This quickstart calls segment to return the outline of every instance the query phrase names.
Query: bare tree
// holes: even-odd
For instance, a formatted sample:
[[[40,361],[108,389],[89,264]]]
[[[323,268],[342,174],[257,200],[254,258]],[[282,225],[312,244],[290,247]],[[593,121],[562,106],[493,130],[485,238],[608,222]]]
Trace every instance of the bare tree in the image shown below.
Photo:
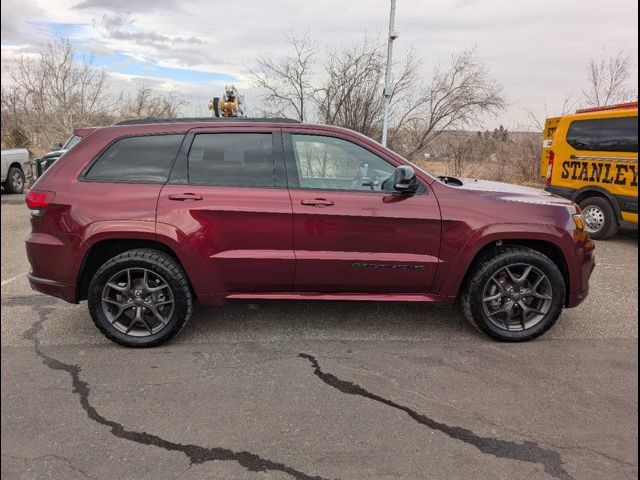
[[[379,135],[383,102],[382,91],[384,84],[384,76],[386,64],[384,50],[380,44],[365,38],[361,43],[330,51],[325,68],[325,78],[321,86],[316,90],[315,99],[320,120],[325,123],[340,126],[358,131],[370,137],[375,137]],[[394,69],[400,72],[393,78],[391,101],[391,115],[393,116],[400,99],[416,86],[418,63],[412,50],[406,56],[403,63]]]
[[[575,110],[578,102],[577,98],[572,94],[567,94],[563,99],[560,108],[550,112],[546,103],[544,106],[544,118],[539,117],[533,110],[529,109],[524,110],[527,115],[528,121],[523,125],[519,126],[526,130],[532,129],[540,132],[544,130],[545,122],[546,118],[553,116],[562,116]]]
[[[93,67],[91,58],[77,59],[73,46],[66,40],[56,40],[43,45],[37,52],[24,53],[3,68],[9,81],[3,81],[1,93],[2,137],[7,144],[12,142],[12,132],[23,131],[37,153],[42,153],[48,149],[52,141],[61,141],[70,134],[74,128],[108,124],[119,119],[150,117],[176,117],[183,103],[176,92],[159,93],[144,84],[132,95],[112,95],[108,92],[110,87],[106,71]]]
[[[583,90],[583,96],[588,106],[598,107],[605,106],[637,98],[637,85],[634,89],[630,84],[633,57],[623,52],[619,52],[615,55],[603,56],[598,59],[591,58],[589,62],[589,67],[587,71],[587,85]]]
[[[477,59],[475,49],[461,51],[453,55],[450,65],[446,68],[436,67],[430,83],[423,87],[416,97],[409,100],[404,109],[404,113],[397,119],[391,137],[391,147],[411,158],[423,152],[427,146],[445,130],[473,126],[481,115],[494,114],[506,106],[501,85],[491,77],[486,67]]]
[[[250,76],[253,84],[264,91],[263,105],[260,111],[266,115],[285,117],[289,116],[303,121],[307,120],[309,106],[313,91],[311,80],[313,74],[312,70],[317,53],[317,46],[308,35],[302,38],[297,38],[292,34],[288,34],[287,41],[293,51],[292,55],[285,56],[277,60],[261,56],[257,59],[258,69],[250,72]]]
[[[141,85],[133,96],[120,95],[119,102],[118,117],[123,119],[142,118],[176,118],[180,108],[184,103],[180,98],[178,94],[173,90],[165,94],[161,94],[153,91],[148,85]]]
[[[90,124],[102,116],[108,115],[111,106],[108,102],[107,92],[109,86],[105,70],[92,67],[91,59],[74,60],[75,50],[67,40],[56,40],[42,45],[36,54],[24,54],[16,58],[15,62],[6,67],[6,71],[9,81],[2,89],[2,102],[3,124],[5,120],[19,124],[26,128],[32,137],[37,137],[40,145],[49,143],[54,139],[59,140],[70,133],[73,128]]]

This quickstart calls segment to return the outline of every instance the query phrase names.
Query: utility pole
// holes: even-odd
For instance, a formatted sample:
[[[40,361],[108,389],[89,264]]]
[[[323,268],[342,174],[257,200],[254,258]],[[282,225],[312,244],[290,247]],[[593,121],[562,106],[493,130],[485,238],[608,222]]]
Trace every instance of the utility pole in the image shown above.
[[[392,92],[391,81],[392,59],[393,41],[399,36],[395,30],[395,16],[396,0],[391,0],[391,4],[389,28],[387,62],[385,76],[385,83],[383,95],[384,97],[383,125],[382,132],[382,137],[381,144],[386,147],[387,141],[389,106]]]

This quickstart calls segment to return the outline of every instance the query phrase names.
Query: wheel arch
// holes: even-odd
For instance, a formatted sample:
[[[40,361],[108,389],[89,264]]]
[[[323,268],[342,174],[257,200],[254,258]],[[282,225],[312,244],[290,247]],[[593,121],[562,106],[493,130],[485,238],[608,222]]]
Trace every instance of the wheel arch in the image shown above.
[[[504,246],[513,247],[524,247],[538,252],[546,256],[559,267],[565,283],[565,306],[569,301],[569,297],[571,289],[571,278],[567,261],[561,247],[554,243],[548,240],[526,239],[519,239],[515,238],[488,242],[485,244],[476,252],[465,273],[461,286],[466,285],[468,279],[479,259],[492,250],[497,250]],[[464,289],[460,288],[459,293]]]
[[[613,207],[618,222],[622,222],[622,211],[619,203],[615,196],[605,189],[597,186],[590,186],[577,190],[576,190],[572,196],[572,200],[578,204],[587,198],[598,197],[606,199]]]
[[[90,282],[96,272],[106,261],[123,252],[140,248],[153,249],[160,251],[169,255],[176,260],[184,270],[184,266],[174,251],[166,244],[156,240],[129,238],[117,238],[100,240],[93,244],[87,251],[83,259],[77,280],[76,291],[76,301],[86,300]],[[193,287],[190,285],[193,293]]]

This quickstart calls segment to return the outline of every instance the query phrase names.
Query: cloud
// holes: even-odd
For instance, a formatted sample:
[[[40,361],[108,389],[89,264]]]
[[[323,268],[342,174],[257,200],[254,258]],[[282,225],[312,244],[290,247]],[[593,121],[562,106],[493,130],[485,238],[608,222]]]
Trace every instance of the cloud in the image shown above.
[[[0,19],[3,43],[7,42],[20,43],[30,43],[43,37],[37,30],[30,22],[35,18],[41,17],[46,14],[36,3],[30,0],[3,0]]]
[[[128,32],[120,30],[112,30],[109,35],[109,38],[120,40],[130,40],[149,45],[159,46],[159,44],[174,44],[179,43],[203,45],[207,43],[206,41],[195,37],[174,36],[162,35],[152,31],[148,32]]]
[[[104,10],[118,12],[147,12],[160,9],[169,10],[173,10],[178,9],[177,2],[170,0],[85,0],[73,6],[76,9],[87,9]]]
[[[91,54],[111,72],[146,79],[157,78],[162,86],[173,82],[195,99],[218,93],[214,89],[229,79],[241,84],[258,55],[277,56],[286,53],[285,33],[308,34],[323,47],[318,66],[327,59],[326,50],[362,38],[366,32],[371,38],[379,34],[384,40],[388,26],[388,0],[327,0],[303,3],[292,0],[234,0],[232,4],[201,0],[39,0],[2,0],[2,40],[4,44],[35,45],[55,35],[68,36],[81,53]],[[605,8],[599,3],[579,0],[523,2],[508,0],[455,0],[451,2],[397,2],[396,21],[400,36],[395,45],[394,56],[399,59],[411,45],[423,61],[422,74],[427,79],[435,65],[448,62],[453,52],[475,46],[493,76],[503,83],[511,107],[503,116],[518,121],[526,118],[525,108],[536,110],[542,117],[546,103],[551,114],[568,92],[581,89],[589,57],[622,49],[635,54],[638,45],[637,4],[628,0],[609,0]]]
[[[100,23],[107,29],[110,30],[122,27],[131,23],[130,16],[121,14],[102,14]],[[94,21],[94,27],[98,23],[95,19]]]

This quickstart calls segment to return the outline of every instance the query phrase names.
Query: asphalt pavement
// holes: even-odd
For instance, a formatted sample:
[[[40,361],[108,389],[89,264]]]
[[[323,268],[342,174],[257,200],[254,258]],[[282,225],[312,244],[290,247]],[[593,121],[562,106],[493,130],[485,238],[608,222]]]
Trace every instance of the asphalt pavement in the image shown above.
[[[418,304],[283,302],[231,305],[215,309],[197,309],[189,327],[169,344],[150,350],[127,350],[104,339],[90,321],[85,302],[74,306],[30,290],[25,274],[29,270],[23,244],[30,227],[23,196],[2,194],[1,247],[2,404],[2,479],[538,479],[617,479],[638,478],[638,236],[635,227],[597,246],[598,264],[591,283],[591,295],[581,307],[566,311],[552,330],[538,340],[524,344],[503,344],[487,339],[470,327],[455,308],[435,308]]]

